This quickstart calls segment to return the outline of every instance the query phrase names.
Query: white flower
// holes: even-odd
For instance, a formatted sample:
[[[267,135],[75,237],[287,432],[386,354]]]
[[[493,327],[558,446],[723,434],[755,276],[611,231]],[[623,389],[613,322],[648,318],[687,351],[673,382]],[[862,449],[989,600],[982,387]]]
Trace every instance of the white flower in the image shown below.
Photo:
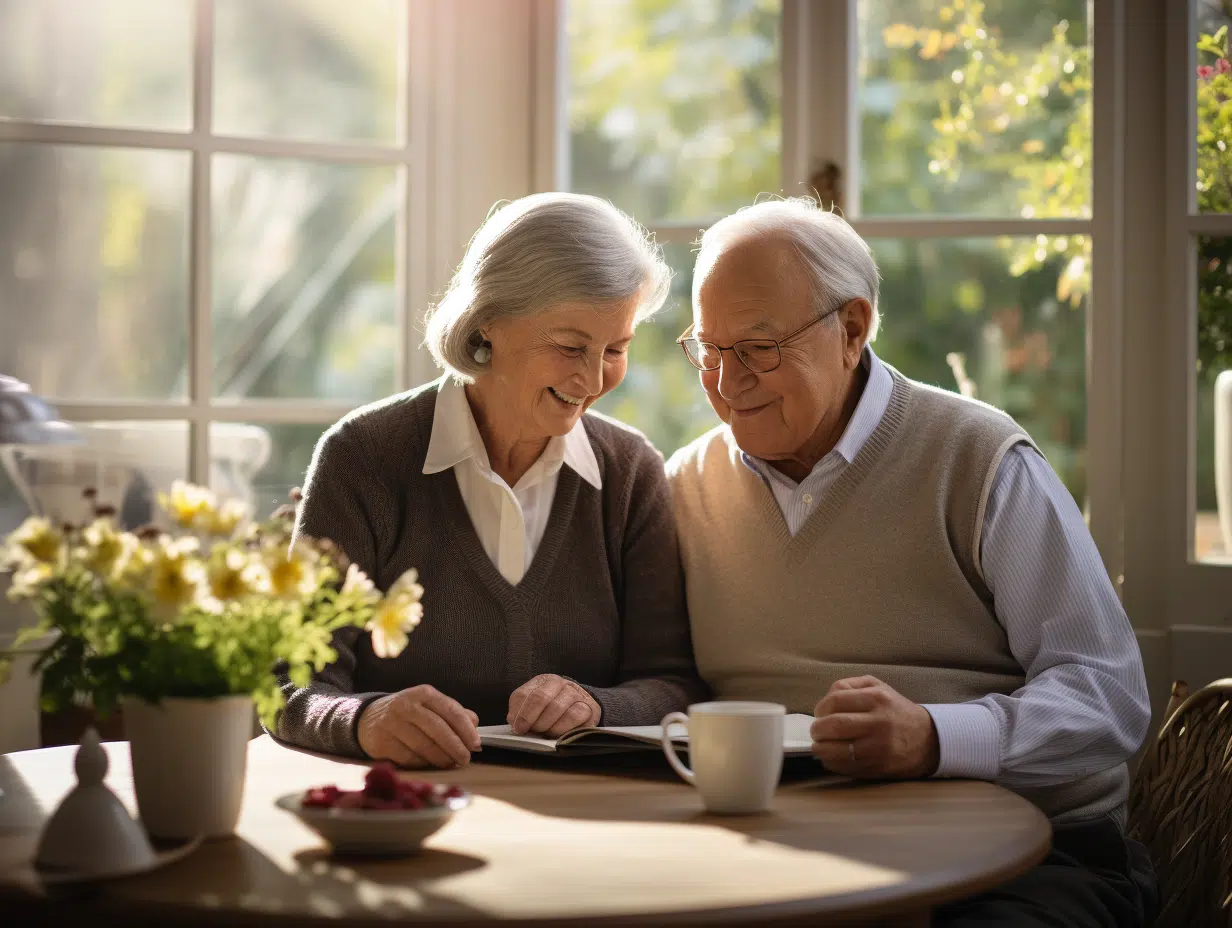
[[[409,643],[409,634],[422,620],[423,608],[420,602],[424,589],[417,583],[417,572],[412,569],[405,572],[390,588],[386,595],[377,606],[374,614],[365,627],[370,632],[374,653],[381,658],[397,657]]]

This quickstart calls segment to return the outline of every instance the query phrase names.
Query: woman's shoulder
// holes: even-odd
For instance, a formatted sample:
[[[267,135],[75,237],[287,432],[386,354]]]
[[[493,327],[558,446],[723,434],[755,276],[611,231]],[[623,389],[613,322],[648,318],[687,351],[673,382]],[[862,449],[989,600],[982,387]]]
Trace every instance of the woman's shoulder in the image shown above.
[[[659,468],[663,467],[663,456],[644,433],[633,426],[592,409],[587,411],[582,420],[588,436],[598,456],[608,462],[609,466],[619,466],[623,461],[635,468],[651,463]]]
[[[408,445],[413,446],[422,438],[425,446],[430,433],[439,381],[433,381],[407,391],[359,407],[345,415],[323,435],[322,441],[338,444],[357,444],[368,455],[380,456],[383,449],[397,449],[397,454],[405,455]]]

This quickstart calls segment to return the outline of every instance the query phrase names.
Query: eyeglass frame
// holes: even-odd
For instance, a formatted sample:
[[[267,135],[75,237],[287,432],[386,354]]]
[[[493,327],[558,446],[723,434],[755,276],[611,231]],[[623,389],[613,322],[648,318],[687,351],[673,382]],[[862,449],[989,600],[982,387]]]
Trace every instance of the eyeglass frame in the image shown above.
[[[712,372],[720,369],[722,364],[722,354],[726,351],[734,351],[737,359],[749,371],[756,374],[763,374],[772,372],[782,365],[781,347],[814,325],[826,319],[843,308],[847,304],[842,304],[816,317],[782,338],[750,338],[738,340],[730,346],[724,347],[711,342],[698,339],[691,333],[694,327],[692,323],[676,340],[692,366],[702,372]],[[771,342],[775,344],[778,360],[774,367],[759,371],[750,367],[735,349],[744,342]],[[699,345],[707,345],[720,352],[719,364],[711,368],[700,367],[683,343],[691,338]]]

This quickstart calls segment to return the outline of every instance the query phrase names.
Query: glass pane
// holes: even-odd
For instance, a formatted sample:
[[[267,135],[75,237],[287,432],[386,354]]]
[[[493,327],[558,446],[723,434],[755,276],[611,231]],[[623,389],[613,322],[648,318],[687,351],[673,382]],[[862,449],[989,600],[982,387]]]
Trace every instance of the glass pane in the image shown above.
[[[701,388],[697,373],[674,340],[692,323],[691,290],[695,253],[690,245],[670,244],[665,247],[665,256],[674,272],[669,299],[660,312],[640,325],[630,349],[629,364],[625,379],[619,387],[596,404],[598,409],[642,430],[665,456],[719,423]]]
[[[264,518],[289,500],[289,490],[302,486],[316,441],[329,426],[325,424],[262,424],[212,423],[210,427],[211,487],[220,495],[243,499],[252,504],[257,517]]]
[[[758,193],[780,190],[780,3],[773,0],[568,0],[566,11],[568,51],[568,98],[570,190],[604,196],[642,221],[714,217],[751,203]]]
[[[858,5],[861,210],[863,215],[932,214],[1039,217],[1090,216],[1092,139],[1091,56],[1086,0],[990,0],[986,3],[921,4],[915,0],[860,0]]]
[[[1197,206],[1200,213],[1232,213],[1232,175],[1229,170],[1232,160],[1232,57],[1228,35],[1232,28],[1232,3],[1198,2],[1196,15],[1198,68],[1197,73]]]
[[[214,129],[221,134],[326,141],[400,143],[400,114],[403,104],[407,26],[405,0],[293,0],[215,0]]]
[[[181,421],[115,421],[74,423],[82,440],[80,444],[27,446],[0,449],[0,464],[5,472],[3,479],[21,489],[23,496],[34,500],[41,514],[60,522],[84,523],[91,515],[91,505],[82,494],[89,487],[98,491],[96,502],[116,507],[118,523],[130,530],[153,522],[168,527],[157,506],[157,494],[169,490],[173,481],[188,476],[188,423]],[[11,513],[2,513],[0,520],[9,520]],[[18,499],[17,503],[24,515],[26,508]]]
[[[1197,429],[1196,466],[1196,511],[1194,531],[1194,554],[1197,559],[1232,564],[1232,237],[1199,237],[1197,241],[1198,309],[1196,392]]]
[[[10,143],[0,143],[0,334],[0,369],[30,383],[36,392],[51,397],[97,400],[168,400],[185,396],[187,372],[189,154],[185,153]]]
[[[401,198],[398,169],[386,166],[351,166],[220,154],[214,159],[213,382],[216,397],[321,398],[363,401],[393,392],[398,339],[395,275],[395,225]]]
[[[193,3],[188,0],[3,0],[0,4],[0,118],[185,131],[191,129]]]
[[[912,378],[975,396],[1007,411],[1029,432],[1081,506],[1086,496],[1085,301],[1089,280],[1088,241],[1076,238],[1041,238],[1037,239],[871,240],[883,280],[880,302],[884,323],[874,347],[879,356]]]

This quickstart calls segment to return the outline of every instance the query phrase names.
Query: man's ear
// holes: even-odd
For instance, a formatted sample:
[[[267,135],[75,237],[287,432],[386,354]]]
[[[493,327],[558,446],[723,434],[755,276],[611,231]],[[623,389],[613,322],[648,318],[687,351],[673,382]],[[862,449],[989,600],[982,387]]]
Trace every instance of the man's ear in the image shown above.
[[[870,302],[862,297],[847,302],[837,313],[844,334],[843,358],[845,368],[852,371],[858,366],[864,348],[868,341],[873,321],[873,311]]]

